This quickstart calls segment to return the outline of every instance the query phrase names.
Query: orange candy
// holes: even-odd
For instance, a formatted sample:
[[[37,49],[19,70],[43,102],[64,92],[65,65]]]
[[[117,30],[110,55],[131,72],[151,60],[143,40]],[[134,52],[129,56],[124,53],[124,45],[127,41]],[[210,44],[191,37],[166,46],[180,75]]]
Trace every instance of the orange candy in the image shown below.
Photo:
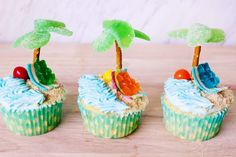
[[[176,71],[174,75],[174,78],[177,79],[183,79],[190,80],[191,79],[191,75],[190,74],[187,70],[183,69],[180,69]]]
[[[119,85],[119,87],[121,91],[124,95],[131,96],[135,94],[137,94],[140,89],[140,87],[139,83],[138,83],[133,79],[131,78],[127,72],[121,71],[123,72],[121,72],[116,75],[116,79]]]

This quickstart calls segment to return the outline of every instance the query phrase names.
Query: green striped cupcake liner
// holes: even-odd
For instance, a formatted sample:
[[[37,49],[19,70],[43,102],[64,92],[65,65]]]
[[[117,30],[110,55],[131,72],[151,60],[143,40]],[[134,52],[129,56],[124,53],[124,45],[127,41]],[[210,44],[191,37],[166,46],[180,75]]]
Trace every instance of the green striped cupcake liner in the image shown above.
[[[81,114],[83,121],[84,127],[87,128],[88,132],[96,136],[104,138],[110,138],[114,139],[123,137],[127,136],[136,130],[140,124],[142,111],[131,113],[123,116],[117,115],[111,113],[105,114],[94,112],[87,109],[86,109],[79,101],[78,104]]]
[[[223,109],[222,110],[210,115],[204,116],[203,117],[178,113],[174,111],[170,108],[168,106],[162,98],[162,107],[164,119],[165,128],[175,136],[179,137],[179,138],[191,141],[203,141],[208,140],[216,136],[218,133],[221,127],[222,122],[225,116],[228,111],[228,107]]]
[[[56,127],[57,127],[61,120],[62,110],[62,102],[57,102],[56,104],[49,106],[45,106],[45,107],[33,110],[25,111],[21,112],[13,111],[9,110],[8,112],[4,107],[1,107],[2,118],[5,124],[8,129],[16,134],[27,136],[31,136],[40,135],[48,132],[52,130]]]

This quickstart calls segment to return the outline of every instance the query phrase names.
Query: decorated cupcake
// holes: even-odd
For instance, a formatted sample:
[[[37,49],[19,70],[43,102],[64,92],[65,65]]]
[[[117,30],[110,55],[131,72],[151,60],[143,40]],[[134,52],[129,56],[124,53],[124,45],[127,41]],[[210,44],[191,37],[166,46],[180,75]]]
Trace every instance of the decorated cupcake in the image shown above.
[[[182,29],[171,32],[169,36],[176,38],[185,39],[188,45],[195,48],[192,66],[191,75],[187,70],[181,69],[175,72],[174,76],[170,78],[165,82],[164,89],[164,93],[161,99],[164,119],[166,129],[176,136],[191,141],[202,141],[210,139],[217,135],[220,129],[223,120],[227,112],[229,107],[233,102],[233,92],[229,89],[227,87],[219,86],[220,80],[211,69],[208,63],[199,64],[199,58],[202,44],[220,42],[224,40],[224,33],[221,29],[212,28],[199,24],[194,24],[188,29]]]
[[[97,51],[102,52],[108,50],[114,43],[116,48],[116,70],[108,70],[102,75],[85,75],[80,78],[79,83],[79,89],[78,104],[83,120],[84,125],[88,130],[91,133],[97,136],[107,138],[120,138],[131,134],[140,125],[141,115],[148,103],[148,98],[142,91],[139,83],[134,80],[129,74],[127,70],[122,67],[122,49],[129,47],[134,37],[137,37],[146,40],[150,40],[148,36],[141,32],[132,28],[131,25],[124,21],[116,20],[108,20],[103,22],[103,27],[104,29],[102,33],[94,43],[93,46]]]
[[[13,74],[3,78],[0,78],[0,105],[3,121],[4,119],[5,124],[9,129],[17,134],[28,136],[38,135],[43,134],[52,130],[60,123],[62,111],[62,104],[65,97],[65,91],[62,85],[57,80],[55,75],[50,68],[46,64],[45,60],[40,60],[40,48],[48,43],[50,39],[50,33],[53,32],[63,35],[71,36],[72,32],[66,29],[64,23],[57,21],[39,19],[34,21],[34,30],[24,35],[15,41],[14,47],[21,46],[30,49],[34,49],[33,63],[25,65],[27,67],[16,67],[13,72]]]

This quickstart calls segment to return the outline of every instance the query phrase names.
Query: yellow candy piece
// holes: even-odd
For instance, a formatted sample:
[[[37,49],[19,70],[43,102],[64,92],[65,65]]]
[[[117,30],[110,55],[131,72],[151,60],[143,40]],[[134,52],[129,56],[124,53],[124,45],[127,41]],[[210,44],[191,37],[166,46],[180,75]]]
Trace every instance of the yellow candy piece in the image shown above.
[[[110,82],[111,82],[112,78],[111,74],[112,72],[112,70],[107,70],[103,75],[102,77],[104,82],[107,84]]]

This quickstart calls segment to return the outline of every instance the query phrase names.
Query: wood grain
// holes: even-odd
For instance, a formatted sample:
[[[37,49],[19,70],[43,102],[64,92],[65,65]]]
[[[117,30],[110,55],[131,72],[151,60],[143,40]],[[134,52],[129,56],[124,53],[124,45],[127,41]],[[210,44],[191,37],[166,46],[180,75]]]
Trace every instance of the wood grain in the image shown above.
[[[33,137],[25,137],[15,135],[7,130],[1,120],[0,125],[0,156],[8,157],[9,156],[40,156],[105,156],[173,156],[177,157],[194,156],[192,157],[209,156],[219,157],[226,156],[235,156],[236,152],[236,107],[233,105],[224,121],[221,131],[217,136],[211,140],[204,142],[190,142],[179,139],[173,136],[165,130],[162,120],[162,114],[160,101],[160,97],[163,90],[163,82],[172,75],[175,70],[182,67],[190,69],[192,60],[193,50],[185,46],[173,45],[134,45],[123,53],[123,63],[124,67],[128,67],[130,72],[136,79],[140,81],[144,90],[149,96],[150,102],[143,116],[141,125],[137,131],[131,135],[125,138],[115,140],[98,138],[88,134],[86,130],[83,126],[80,114],[77,109],[76,98],[77,100],[77,81],[80,76],[84,74],[103,72],[110,68],[115,68],[115,49],[110,50],[108,53],[95,53],[88,44],[52,44],[41,49],[41,58],[46,59],[49,65],[57,75],[58,79],[64,84],[67,91],[67,98],[64,104],[63,113],[63,119],[60,125],[54,130],[44,135]],[[220,76],[222,83],[231,86],[236,96],[236,47],[203,46],[200,61],[208,61],[216,73]],[[23,66],[27,63],[32,62],[33,52],[21,48],[13,49],[10,44],[4,44],[2,43],[0,47],[0,77],[11,74],[15,66]]]

